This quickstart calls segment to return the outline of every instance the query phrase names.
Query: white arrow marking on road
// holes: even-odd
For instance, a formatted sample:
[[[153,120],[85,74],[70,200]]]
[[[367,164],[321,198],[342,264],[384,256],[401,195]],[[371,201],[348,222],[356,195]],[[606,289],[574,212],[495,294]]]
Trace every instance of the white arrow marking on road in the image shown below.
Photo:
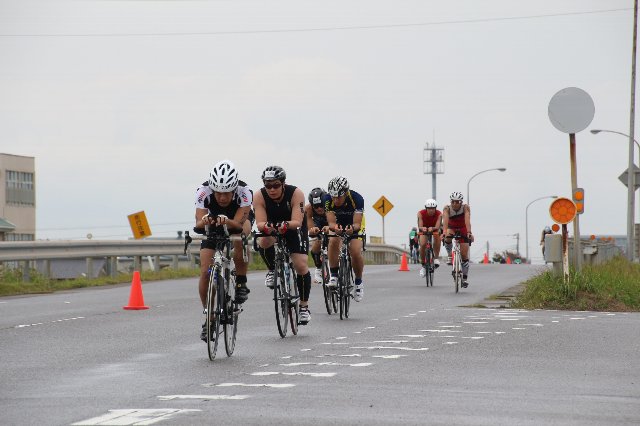
[[[170,418],[179,413],[192,412],[198,412],[203,411],[198,409],[119,409],[115,410],[109,410],[109,413],[101,416],[79,422],[74,423],[71,425],[150,425]]]

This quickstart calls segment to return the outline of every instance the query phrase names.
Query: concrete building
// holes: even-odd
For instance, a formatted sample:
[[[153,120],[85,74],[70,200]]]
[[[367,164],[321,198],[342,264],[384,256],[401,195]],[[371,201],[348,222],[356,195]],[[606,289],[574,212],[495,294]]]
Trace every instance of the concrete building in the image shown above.
[[[36,208],[35,185],[35,158],[31,157],[0,153],[0,241],[34,241],[36,236]]]

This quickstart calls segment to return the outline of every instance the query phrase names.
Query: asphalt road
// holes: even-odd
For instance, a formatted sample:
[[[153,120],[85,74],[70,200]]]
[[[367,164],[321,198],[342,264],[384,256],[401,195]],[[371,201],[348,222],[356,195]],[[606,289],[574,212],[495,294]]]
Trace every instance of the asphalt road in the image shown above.
[[[147,311],[126,311],[121,308],[128,303],[130,285],[85,289],[38,296],[0,298],[0,423],[4,425],[143,424],[190,425],[195,424],[238,425],[360,424],[525,425],[640,425],[640,313],[629,313],[499,310],[464,307],[521,282],[540,268],[523,265],[472,265],[469,288],[456,295],[446,270],[437,271],[435,287],[426,289],[413,264],[411,272],[397,272],[397,266],[368,266],[365,273],[366,294],[362,303],[352,303],[351,317],[344,321],[326,314],[320,287],[312,288],[312,322],[296,336],[278,337],[270,294],[262,283],[263,273],[249,274],[250,298],[240,319],[236,352],[228,359],[221,348],[215,361],[208,361],[205,344],[198,339],[202,317],[194,279],[142,283]]]

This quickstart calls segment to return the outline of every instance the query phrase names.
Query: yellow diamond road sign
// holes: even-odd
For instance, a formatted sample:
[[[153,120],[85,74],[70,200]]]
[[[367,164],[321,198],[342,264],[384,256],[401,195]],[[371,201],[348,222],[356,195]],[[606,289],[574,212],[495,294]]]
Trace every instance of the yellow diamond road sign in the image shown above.
[[[392,203],[384,196],[382,196],[376,202],[373,206],[379,214],[383,217],[394,207]]]
[[[147,220],[144,211],[139,212],[128,215],[128,219],[135,239],[139,239],[147,237],[151,235],[151,231]]]

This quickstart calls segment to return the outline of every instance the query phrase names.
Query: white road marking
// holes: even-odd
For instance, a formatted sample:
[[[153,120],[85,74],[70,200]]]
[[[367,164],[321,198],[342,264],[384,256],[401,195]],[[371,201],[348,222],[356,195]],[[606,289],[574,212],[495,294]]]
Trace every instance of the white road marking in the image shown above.
[[[322,345],[347,345],[350,343],[342,342],[323,342]]]
[[[313,350],[310,348],[305,348],[300,350],[300,351],[304,352]]]
[[[464,324],[486,324],[489,322],[485,321],[465,321]]]
[[[195,399],[208,401],[211,400],[242,400],[246,399],[250,397],[250,395],[166,395],[164,396],[158,396],[158,400],[159,399],[163,401],[181,399]]]
[[[425,335],[419,334],[421,335],[397,335],[397,337],[401,337],[418,338],[422,338],[427,336]]]
[[[402,347],[380,346],[373,346],[369,347],[352,347],[349,349],[363,349],[372,350],[387,349],[396,350],[415,351],[425,351],[429,349],[427,348],[416,348]]]
[[[289,359],[293,357],[291,356],[285,356],[281,357],[281,359]]]
[[[571,317],[570,320],[583,320],[586,318],[582,317]]]
[[[341,336],[339,337],[335,337],[336,340],[340,340],[347,339],[347,337],[345,336]]]
[[[334,354],[322,354],[324,355],[319,355],[315,356],[316,358],[333,357],[361,357],[361,355],[359,354],[340,354],[342,355]]]
[[[118,409],[116,410],[109,410],[109,413],[101,416],[74,423],[71,425],[150,425],[170,418],[180,413],[191,412],[198,412],[203,411],[198,409]]]
[[[234,383],[223,383],[219,384],[205,384],[202,386],[209,387],[237,387],[235,386],[242,387],[256,387],[279,388],[286,388],[295,387],[295,384],[256,384]]]
[[[373,355],[372,357],[376,358],[391,359],[397,359],[402,357],[406,357],[408,355]]]
[[[480,331],[476,333],[480,334],[491,334],[494,332],[484,331]]]
[[[373,326],[368,326],[370,327],[366,327],[366,329],[374,329],[377,327]]]
[[[338,374],[334,372],[330,373],[317,373],[295,372],[257,372],[255,373],[249,373],[250,375],[259,376],[283,375],[294,376],[301,376],[322,377],[332,377]]]
[[[411,342],[408,340],[381,340],[377,341],[373,341],[372,343],[391,343],[396,344],[407,343]]]
[[[443,325],[439,327],[443,328],[460,328],[463,326],[457,325]]]
[[[466,339],[471,339],[473,340],[482,339],[485,337],[481,336],[471,336],[469,337],[461,336],[461,338]]]
[[[532,323],[530,324],[521,324],[524,326],[528,326],[543,327],[543,324],[537,323]]]
[[[53,320],[46,323],[55,323],[67,321],[82,319],[85,319],[85,317],[75,317],[71,318],[67,318],[65,319]],[[42,323],[24,324],[14,326],[14,328],[22,328],[34,326],[42,325],[46,324],[41,322]]]
[[[296,363],[278,364],[284,366],[300,366],[305,365],[328,366],[341,366],[360,367],[364,367],[373,365],[373,363],[362,363],[350,364],[346,363],[326,362],[313,363],[311,362],[300,362]]]
[[[507,318],[500,318],[501,321],[518,321],[521,319],[519,318],[515,318],[509,317]]]
[[[458,344],[458,342],[452,341],[446,341],[448,342],[443,342],[443,344],[451,345]]]
[[[514,327],[511,329],[516,330],[526,330],[526,328],[520,327]]]
[[[443,333],[458,333],[462,331],[452,330],[436,330],[427,329],[423,330],[418,330],[424,332]]]

